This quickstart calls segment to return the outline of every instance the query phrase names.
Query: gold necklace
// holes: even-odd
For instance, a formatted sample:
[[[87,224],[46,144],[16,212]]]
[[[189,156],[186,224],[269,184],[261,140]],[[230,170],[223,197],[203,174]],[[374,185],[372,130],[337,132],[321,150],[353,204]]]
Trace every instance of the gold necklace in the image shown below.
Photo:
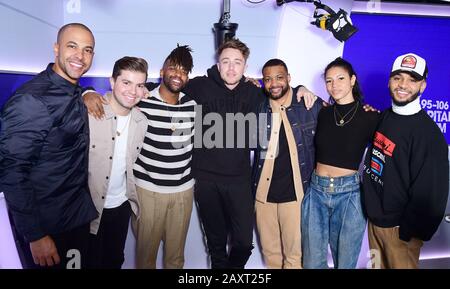
[[[175,131],[180,127],[183,122],[183,118],[180,118],[172,116],[171,118],[170,116],[170,124],[172,124],[172,128],[171,126],[170,130]],[[181,111],[180,110],[180,106],[178,103],[177,112]],[[180,121],[176,120],[179,119]],[[175,117],[175,122],[174,120]]]
[[[358,109],[359,103],[359,101],[357,101],[354,107],[353,107],[343,116],[340,114],[336,106],[336,103],[334,106],[334,117],[335,123],[336,125],[341,127],[348,123],[352,120],[356,113]],[[345,117],[347,117],[353,110],[353,113],[350,118],[346,121],[345,122]],[[336,114],[338,115],[340,120],[338,122]]]
[[[121,130],[118,130],[118,128],[116,128],[116,135],[119,136],[121,135],[126,128],[131,117],[131,112],[130,112],[127,117],[127,119],[124,126],[123,126]]]
[[[181,111],[180,110],[180,100],[178,99],[176,104],[171,104],[166,101],[165,100],[161,94],[161,98],[163,103],[166,108],[167,113],[167,117],[170,118],[171,126],[171,131],[174,132],[180,127],[182,122],[181,123],[177,122],[173,122],[174,117],[171,116],[169,108],[169,105],[176,106],[177,108],[177,112]]]

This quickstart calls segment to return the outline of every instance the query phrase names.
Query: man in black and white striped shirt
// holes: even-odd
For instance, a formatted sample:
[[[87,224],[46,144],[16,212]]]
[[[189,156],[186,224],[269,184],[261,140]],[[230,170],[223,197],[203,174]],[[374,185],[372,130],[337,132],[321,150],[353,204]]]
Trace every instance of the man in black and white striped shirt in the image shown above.
[[[161,84],[151,89],[149,98],[141,100],[137,105],[146,116],[148,121],[148,126],[143,146],[134,167],[134,172],[140,206],[140,216],[132,218],[132,227],[136,237],[136,268],[156,268],[157,255],[161,241],[164,240],[164,268],[184,268],[184,250],[192,209],[194,180],[191,170],[194,135],[194,123],[196,102],[188,95],[182,92],[189,80],[188,75],[192,71],[193,61],[190,48],[186,46],[177,46],[167,57],[160,72]],[[103,117],[102,103],[107,101],[94,91],[90,90],[83,97],[90,114],[97,118]]]
[[[164,239],[164,268],[183,268],[184,262],[184,248],[192,209],[194,180],[191,173],[192,150],[194,133],[195,101],[181,91],[188,81],[188,75],[193,66],[191,50],[188,46],[177,46],[166,59],[160,72],[161,84],[150,92],[150,97],[141,101],[138,106],[148,119],[148,127],[143,147],[134,167],[138,195],[141,207],[141,214],[139,218],[133,220],[133,227],[136,237],[136,262],[137,268],[156,268],[157,255],[160,243]]]

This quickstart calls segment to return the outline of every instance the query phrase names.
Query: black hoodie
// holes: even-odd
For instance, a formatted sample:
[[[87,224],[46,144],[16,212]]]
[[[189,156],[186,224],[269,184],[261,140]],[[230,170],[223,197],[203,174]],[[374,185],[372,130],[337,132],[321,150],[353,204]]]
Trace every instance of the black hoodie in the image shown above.
[[[238,115],[256,120],[257,116],[256,112],[259,104],[265,97],[262,90],[249,82],[245,82],[244,76],[233,90],[227,88],[219,72],[216,64],[207,70],[207,76],[197,77],[189,81],[184,91],[193,98],[200,106],[197,110],[195,132],[193,164],[194,178],[220,182],[237,181],[250,181],[251,172],[249,136],[255,128],[246,121],[246,125],[239,125],[231,119]],[[243,137],[239,135],[245,133],[245,143]],[[236,144],[242,144],[238,148]],[[201,117],[199,113],[201,107]],[[228,116],[228,126],[226,120]]]

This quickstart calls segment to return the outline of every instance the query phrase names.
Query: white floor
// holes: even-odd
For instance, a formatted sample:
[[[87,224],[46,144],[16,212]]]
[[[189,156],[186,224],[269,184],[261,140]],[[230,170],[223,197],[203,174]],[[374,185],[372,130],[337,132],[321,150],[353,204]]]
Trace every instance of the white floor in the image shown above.
[[[441,268],[450,269],[450,224],[443,221],[439,229],[431,241],[426,242],[421,252],[420,268]],[[197,214],[196,208],[194,205],[190,226],[186,243],[185,258],[185,269],[195,269],[210,268],[204,240]],[[15,246],[9,223],[4,196],[0,192],[0,268],[10,268],[12,269],[21,268],[21,266]],[[135,240],[130,228],[129,230],[125,250],[126,257],[123,268],[134,268],[135,252]],[[246,268],[253,269],[260,269],[265,268],[262,257],[260,248],[257,244],[258,240],[255,232],[254,234],[255,248],[247,264]],[[358,268],[368,268],[370,259],[367,239],[367,234],[365,234],[358,263]],[[158,259],[158,268],[162,268],[162,253],[160,248]],[[332,266],[331,258],[329,255],[329,265]],[[450,204],[447,204],[447,211],[449,212]]]

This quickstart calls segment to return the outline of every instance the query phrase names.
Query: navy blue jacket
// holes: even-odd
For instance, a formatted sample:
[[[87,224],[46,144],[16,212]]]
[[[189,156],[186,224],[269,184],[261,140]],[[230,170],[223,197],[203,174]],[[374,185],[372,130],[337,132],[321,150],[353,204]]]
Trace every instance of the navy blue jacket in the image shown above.
[[[296,98],[297,89],[294,89],[291,106],[287,110],[287,117],[293,130],[295,141],[297,145],[298,154],[298,158],[303,185],[303,189],[305,194],[310,182],[310,178],[315,166],[315,160],[314,137],[317,123],[317,119],[319,112],[323,105],[323,101],[318,97],[310,111],[306,109],[303,98],[298,102]],[[272,110],[270,106],[269,98],[267,97],[264,102],[260,104],[259,114],[267,114],[267,123],[259,121],[258,132],[258,148],[255,153],[253,172],[253,191],[256,192],[264,162],[264,156],[266,153],[272,127]],[[264,138],[266,141],[261,142]]]
[[[81,88],[69,82],[54,72],[50,63],[45,70],[19,88],[5,105],[1,113],[0,152],[0,191],[4,192],[8,206],[18,230],[29,242],[37,240],[47,235],[58,234],[88,223],[97,216],[89,191],[87,182],[89,134],[87,111],[80,96]]]

